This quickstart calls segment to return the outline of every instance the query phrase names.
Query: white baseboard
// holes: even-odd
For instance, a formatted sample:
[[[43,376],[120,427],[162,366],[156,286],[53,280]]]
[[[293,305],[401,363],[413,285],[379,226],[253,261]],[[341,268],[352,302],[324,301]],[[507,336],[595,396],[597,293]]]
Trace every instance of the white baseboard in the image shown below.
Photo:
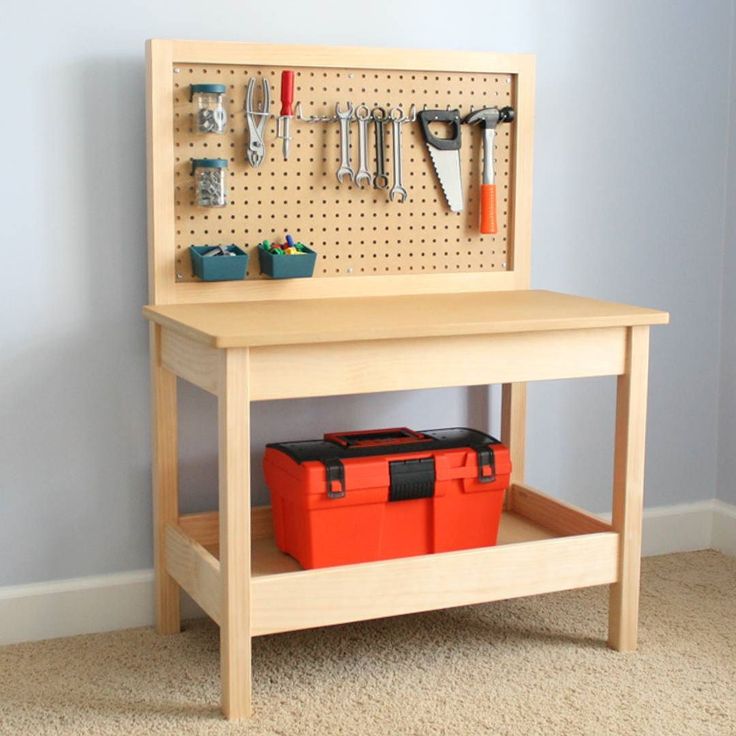
[[[149,625],[153,617],[153,571],[144,570],[98,576],[4,587],[0,589],[0,644],[90,633]]]
[[[712,547],[726,554],[736,556],[736,505],[726,503],[717,499],[714,504]]]
[[[707,501],[688,504],[681,504],[663,507],[655,507],[645,510],[644,515],[642,546],[642,556],[649,556],[707,549],[713,547],[713,529],[715,513],[715,501]]]
[[[13,586],[0,587],[0,645],[139,627],[152,625],[154,618],[153,570],[142,570],[122,573]],[[184,593],[182,599],[182,615],[187,618],[201,617],[204,612]]]
[[[153,571],[144,570],[99,576],[14,586],[0,587],[0,645],[13,643],[146,626],[153,624]],[[643,546],[644,556],[713,548],[736,556],[736,506],[716,500],[648,509],[644,512]],[[186,618],[201,616],[203,612],[184,594],[181,611]]]

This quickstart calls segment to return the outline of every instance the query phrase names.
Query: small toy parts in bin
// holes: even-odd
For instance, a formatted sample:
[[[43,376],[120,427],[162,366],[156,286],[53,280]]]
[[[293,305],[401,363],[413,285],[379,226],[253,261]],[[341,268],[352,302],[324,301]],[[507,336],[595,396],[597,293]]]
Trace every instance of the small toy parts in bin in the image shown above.
[[[203,246],[194,246],[189,247],[194,274],[205,281],[241,280],[245,278],[249,258],[247,253],[235,245],[219,246],[201,245]]]
[[[190,101],[194,102],[194,112],[195,130],[200,133],[214,133],[221,134],[225,133],[227,126],[227,113],[223,104],[223,98],[226,92],[226,86],[221,84],[192,84],[190,88]]]
[[[291,235],[286,235],[286,242],[282,244],[273,244],[266,240],[259,244],[258,249],[260,268],[262,273],[277,279],[311,277],[313,273],[317,256],[316,252],[300,242],[295,242]]]
[[[191,159],[191,172],[195,179],[195,188],[196,204],[202,207],[223,207],[227,205],[227,189],[226,184],[228,161],[222,158],[208,159]]]
[[[507,447],[483,432],[461,427],[417,432],[404,427],[326,435],[320,440],[268,444],[263,460],[266,481],[271,494],[275,537],[278,548],[296,559],[306,569],[496,545],[505,489],[509,486],[511,464]]]

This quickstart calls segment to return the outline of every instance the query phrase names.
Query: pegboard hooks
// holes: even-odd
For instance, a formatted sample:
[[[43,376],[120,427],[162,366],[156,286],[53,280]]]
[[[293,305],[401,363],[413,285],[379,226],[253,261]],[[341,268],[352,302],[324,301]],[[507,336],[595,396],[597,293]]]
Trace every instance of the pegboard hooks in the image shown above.
[[[446,111],[457,110],[462,118],[463,114],[460,106],[453,106],[448,103],[445,108]],[[474,104],[471,104],[466,115],[472,114],[475,110]],[[425,111],[429,108],[425,102],[422,106],[422,110]],[[415,110],[412,122],[417,119]]]
[[[299,121],[309,123],[334,123],[338,121],[337,115],[305,115],[303,111],[303,106],[301,101],[297,101],[294,108],[295,112],[295,116]],[[416,106],[413,102],[410,106],[408,116],[403,119],[402,122],[415,122],[417,118],[416,111]],[[360,104],[372,110],[372,106],[362,103]],[[354,110],[361,106],[357,105]],[[402,106],[398,106],[400,110]],[[426,109],[426,104],[423,108]]]
[[[295,116],[300,122],[315,123],[332,123],[337,121],[337,118],[333,115],[327,115],[323,116],[315,115],[304,115],[301,101],[297,101],[295,105]]]

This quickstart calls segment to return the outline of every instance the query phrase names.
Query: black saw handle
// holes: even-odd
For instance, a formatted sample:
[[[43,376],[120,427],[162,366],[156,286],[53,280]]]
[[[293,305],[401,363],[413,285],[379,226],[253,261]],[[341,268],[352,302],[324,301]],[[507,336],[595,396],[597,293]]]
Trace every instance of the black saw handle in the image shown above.
[[[416,114],[422,126],[423,134],[428,145],[440,150],[459,150],[461,147],[461,120],[459,110],[422,110]],[[449,138],[439,138],[431,132],[429,126],[433,122],[438,122],[447,123],[453,125],[453,135]]]

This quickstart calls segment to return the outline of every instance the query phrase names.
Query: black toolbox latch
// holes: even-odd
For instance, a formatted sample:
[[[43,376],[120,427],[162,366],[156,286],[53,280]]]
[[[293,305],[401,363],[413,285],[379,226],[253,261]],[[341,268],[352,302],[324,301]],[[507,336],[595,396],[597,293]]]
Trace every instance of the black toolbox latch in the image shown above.
[[[328,498],[333,499],[343,498],[346,494],[344,465],[341,460],[335,458],[329,459],[323,461],[326,472],[326,480],[327,494]]]
[[[390,480],[389,501],[398,501],[434,497],[436,476],[434,458],[429,458],[389,462]]]
[[[476,448],[477,461],[478,467],[478,481],[481,483],[490,483],[496,481],[495,462],[495,456],[492,447],[484,445]]]

